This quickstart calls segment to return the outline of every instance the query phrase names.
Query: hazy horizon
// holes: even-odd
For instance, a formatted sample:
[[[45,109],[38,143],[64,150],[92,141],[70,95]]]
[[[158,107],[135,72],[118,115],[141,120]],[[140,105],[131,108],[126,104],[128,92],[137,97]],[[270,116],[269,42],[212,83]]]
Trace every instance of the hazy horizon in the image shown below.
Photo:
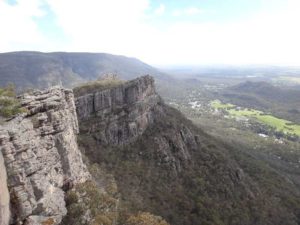
[[[154,66],[171,66],[178,65],[182,66],[209,65],[269,65],[300,66],[300,32],[297,28],[300,20],[300,2],[296,0],[243,0],[239,1],[229,0],[176,1],[156,0],[129,0],[125,1],[117,0],[106,1],[102,0],[79,0],[75,2],[68,0],[0,0],[0,23],[2,30],[0,45],[1,52],[21,51],[26,50],[31,51],[54,52],[58,51],[79,52],[101,52],[134,57]]]
[[[25,52],[23,53],[29,52],[47,54],[56,53],[85,54],[105,54],[119,56],[136,59],[142,61],[142,62],[159,69],[171,70],[182,69],[188,69],[213,68],[229,68],[233,67],[246,68],[266,68],[270,67],[285,68],[293,68],[300,69],[300,65],[284,64],[285,63],[280,64],[278,63],[260,63],[262,64],[256,63],[226,63],[201,63],[201,62],[197,64],[183,64],[179,63],[175,64],[169,63],[171,64],[153,64],[136,57],[132,56],[125,55],[119,54],[115,54],[107,52],[99,52],[77,51],[50,51],[28,50],[18,50],[16,51],[10,51],[0,52],[0,54],[18,53]]]

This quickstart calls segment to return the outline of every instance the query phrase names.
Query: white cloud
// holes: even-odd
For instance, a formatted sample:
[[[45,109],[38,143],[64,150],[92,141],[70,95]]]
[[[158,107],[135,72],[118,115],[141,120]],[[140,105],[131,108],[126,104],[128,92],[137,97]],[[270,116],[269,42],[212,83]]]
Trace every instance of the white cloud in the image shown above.
[[[173,11],[172,14],[174,16],[181,16],[182,14],[182,10],[177,9]]]
[[[45,12],[40,9],[41,1],[37,0],[32,0],[24,1],[20,0],[14,5],[8,5],[5,1],[1,0],[0,3],[0,22],[1,32],[0,47],[1,51],[5,51],[20,50],[20,48],[25,49],[24,45],[25,46],[32,47],[39,43],[43,42],[44,39],[42,35],[39,33],[37,25],[33,18],[43,16]]]
[[[0,23],[1,31],[0,47],[1,51],[5,51],[21,49],[32,49],[44,51],[80,51],[103,52],[133,56],[152,64],[178,64],[219,63],[277,63],[300,64],[300,32],[298,28],[300,19],[300,2],[296,0],[286,0],[287,4],[276,11],[268,10],[260,13],[246,20],[237,20],[233,22],[204,23],[193,20],[186,20],[182,22],[171,21],[162,27],[152,21],[153,17],[149,16],[149,11],[157,15],[165,12],[165,6],[161,5],[156,9],[151,11],[150,0],[84,0],[19,0],[17,5],[11,6],[0,0]],[[61,43],[61,37],[57,38],[55,43],[51,43],[41,34],[33,17],[42,16],[45,12],[39,8],[43,2],[47,2],[56,16],[57,23],[65,33],[69,42],[65,44]],[[186,8],[173,13],[180,15],[194,15],[204,12],[198,8]]]
[[[164,43],[163,50],[159,55],[163,64],[188,64],[211,63],[218,63],[233,64],[237,63],[246,64],[252,63],[265,64],[263,63],[276,64],[274,63],[300,65],[300,31],[297,27],[300,20],[300,2],[296,0],[288,0],[288,4],[283,8],[274,12],[272,11],[266,11],[258,13],[254,16],[245,20],[237,20],[233,22],[213,23],[203,23],[181,22],[172,24],[164,33],[164,38],[160,41]],[[154,62],[159,64],[159,61]]]
[[[164,4],[160,4],[160,5],[154,12],[156,15],[160,15],[164,14],[165,10],[165,5]]]
[[[67,0],[63,1],[59,0],[47,0],[48,3],[57,16],[57,22],[71,39],[71,42],[67,50],[84,51],[104,51],[113,53],[134,55],[136,52],[135,48],[141,49],[140,43],[145,41],[148,28],[143,23],[145,16],[144,12],[148,8],[149,4],[147,0],[127,0],[129,1],[112,0],[108,1],[104,0],[91,0],[79,1]]]
[[[195,15],[200,14],[204,11],[199,8],[195,7],[191,7],[186,9],[185,8],[185,13],[188,15]]]
[[[189,7],[187,8],[181,9],[177,9],[172,12],[172,15],[176,17],[183,16],[192,16],[196,15],[201,14],[205,11],[204,10],[196,7]]]

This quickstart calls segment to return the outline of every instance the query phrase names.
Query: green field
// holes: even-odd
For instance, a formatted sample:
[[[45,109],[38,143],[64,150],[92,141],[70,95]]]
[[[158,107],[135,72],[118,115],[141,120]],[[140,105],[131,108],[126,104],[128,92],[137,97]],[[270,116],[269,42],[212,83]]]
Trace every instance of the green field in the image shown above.
[[[211,106],[214,108],[219,109],[228,109],[233,108],[236,106],[232,104],[225,104],[218,100],[215,100],[211,102]]]
[[[288,134],[300,136],[300,125],[294,124],[290,121],[278,118],[268,114],[265,114],[264,112],[252,109],[242,108],[239,107],[231,104],[224,104],[218,100],[215,100],[211,102],[211,107],[217,109],[221,109],[226,110],[229,114],[230,115],[234,117],[246,117],[255,119],[260,122],[274,128],[278,131]]]

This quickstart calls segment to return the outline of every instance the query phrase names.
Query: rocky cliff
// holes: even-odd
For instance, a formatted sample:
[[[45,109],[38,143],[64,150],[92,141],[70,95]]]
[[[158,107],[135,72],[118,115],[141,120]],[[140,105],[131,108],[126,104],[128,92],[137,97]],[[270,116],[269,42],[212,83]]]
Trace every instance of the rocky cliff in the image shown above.
[[[97,145],[101,151],[97,154],[103,154],[108,147],[115,147],[127,145],[136,141],[149,127],[153,127],[153,123],[159,118],[166,116],[166,107],[155,89],[154,80],[151,76],[143,76],[112,88],[102,89],[91,89],[84,94],[82,94],[76,98],[76,108],[78,116],[80,131],[80,137],[84,140],[79,143],[89,148],[92,145]],[[181,170],[184,165],[189,163],[191,158],[189,150],[197,149],[196,137],[187,126],[182,125],[179,129],[174,129],[171,135],[164,134],[159,136],[153,140],[153,144],[157,145],[156,147],[159,163],[164,165],[167,164],[174,174]],[[171,150],[175,145],[177,149],[175,153]],[[140,155],[148,153],[141,151]],[[82,151],[88,151],[88,149]]]
[[[152,77],[147,76],[110,88],[91,88],[77,97],[76,102],[80,131],[78,144],[92,164],[99,165],[111,173],[115,179],[121,195],[121,206],[127,206],[123,211],[133,213],[144,211],[161,216],[173,225],[198,225],[202,224],[247,225],[270,224],[274,225],[287,224],[294,225],[298,224],[300,200],[298,189],[260,162],[240,151],[241,146],[235,146],[224,143],[212,137],[189,121],[178,111],[164,104],[155,91]],[[121,212],[120,218],[124,217]]]
[[[56,88],[24,95],[20,98],[27,112],[4,123],[0,128],[0,149],[4,159],[8,179],[7,184],[10,194],[11,218],[9,223],[19,225],[49,225],[61,223],[65,225],[98,224],[141,224],[130,222],[130,215],[139,215],[139,211],[161,216],[173,225],[198,225],[202,224],[247,225],[269,224],[278,225],[284,224],[291,225],[299,224],[300,194],[298,189],[283,177],[249,155],[239,150],[240,146],[235,146],[224,143],[212,137],[186,119],[180,112],[164,104],[155,91],[153,78],[145,76],[134,80],[116,85],[84,87],[76,99],[76,110],[72,91]],[[8,215],[7,196],[1,194],[8,190],[5,184],[6,176],[0,157],[1,225],[6,225]],[[83,162],[79,148],[86,155],[93,178],[88,182],[84,182],[91,178]],[[78,144],[75,140],[79,129]],[[79,122],[78,129],[77,114]]]
[[[87,92],[76,98],[76,105],[77,113],[80,125],[80,133],[91,134],[100,143],[106,145],[119,145],[130,142],[140,136],[153,121],[153,109],[161,98],[155,93],[154,80],[151,76],[144,76],[112,88],[99,90],[95,89]]]
[[[9,215],[9,194],[7,185],[7,181],[6,168],[4,162],[3,155],[2,157],[2,153],[0,150],[0,225],[8,225],[10,213]]]
[[[21,96],[21,101],[23,106],[27,112],[3,124],[0,129],[0,148],[3,155],[8,177],[8,184],[11,200],[11,224],[58,224],[67,212],[65,205],[64,193],[75,184],[85,182],[90,176],[82,160],[81,154],[77,145],[76,135],[78,132],[78,126],[73,94],[72,91],[57,87],[44,91],[39,91]]]

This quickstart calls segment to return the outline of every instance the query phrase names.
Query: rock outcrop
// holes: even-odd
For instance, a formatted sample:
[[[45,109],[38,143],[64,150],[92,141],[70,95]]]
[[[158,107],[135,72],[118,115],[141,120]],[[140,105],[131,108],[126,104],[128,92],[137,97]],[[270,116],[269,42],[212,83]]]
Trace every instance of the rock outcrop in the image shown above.
[[[9,194],[7,184],[7,180],[6,169],[1,150],[0,152],[0,225],[8,225],[9,221],[9,199]]]
[[[76,110],[72,91],[57,87],[24,95],[20,98],[23,106],[28,111],[0,125],[0,225],[12,224],[17,225],[56,225],[60,223],[73,225],[90,224],[123,224],[129,213],[147,211],[161,216],[174,225],[221,224],[270,224],[279,225],[283,224],[296,225],[299,220],[299,190],[278,174],[236,147],[220,141],[206,133],[187,119],[178,111],[166,105],[155,92],[154,81],[149,75],[117,85],[98,86],[93,83],[89,86],[85,85],[76,101]],[[91,177],[82,159],[78,144],[89,161],[93,180],[87,183]],[[76,135],[80,129],[77,145]]]
[[[75,184],[85,182],[90,176],[82,160],[81,154],[77,145],[76,135],[78,132],[78,126],[73,94],[72,91],[57,87],[44,91],[38,91],[31,94],[26,94],[21,97],[22,106],[27,109],[27,112],[5,123],[0,129],[0,146],[4,159],[8,177],[8,184],[11,200],[11,224],[59,224],[62,218],[67,212],[65,205],[64,193]]]
[[[124,83],[116,87],[102,90],[92,90],[76,98],[76,105],[77,113],[80,125],[80,133],[90,133],[100,143],[104,145],[121,145],[132,141],[142,134],[145,130],[153,121],[153,109],[161,99],[155,92],[154,79],[149,76],[144,76]]]

